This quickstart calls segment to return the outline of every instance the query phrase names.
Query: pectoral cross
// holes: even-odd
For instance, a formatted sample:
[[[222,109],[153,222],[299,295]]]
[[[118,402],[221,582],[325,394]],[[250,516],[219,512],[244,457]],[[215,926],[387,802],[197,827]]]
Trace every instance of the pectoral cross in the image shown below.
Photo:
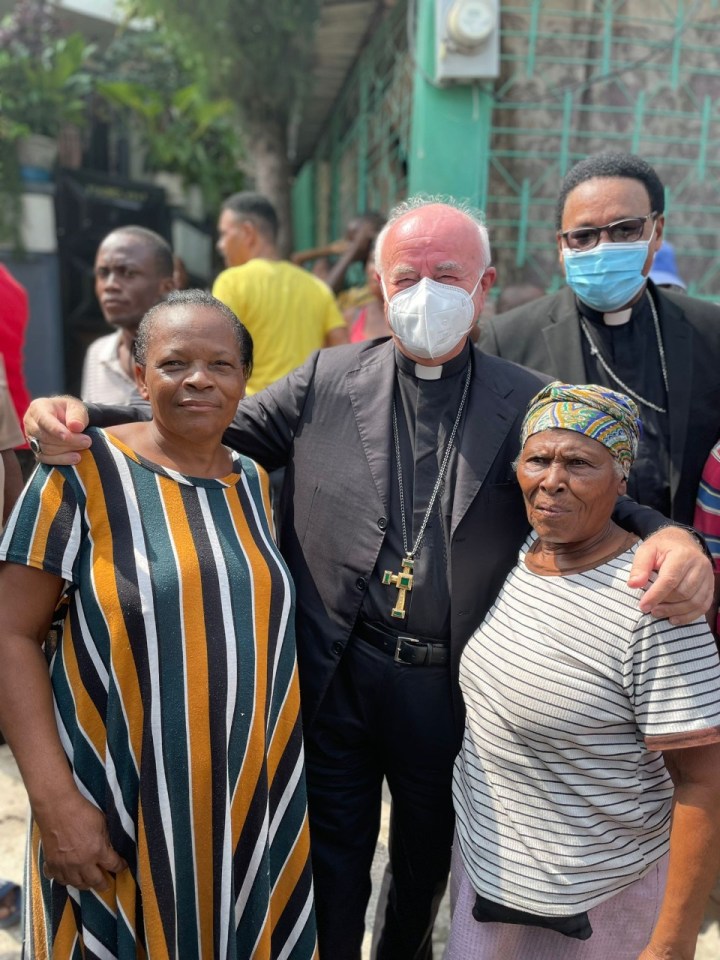
[[[406,615],[405,606],[406,593],[412,590],[413,582],[413,559],[406,556],[402,561],[401,566],[401,571],[395,574],[388,570],[384,571],[382,581],[383,585],[395,586],[398,590],[398,594],[396,603],[391,612],[391,617],[399,619],[404,619]]]

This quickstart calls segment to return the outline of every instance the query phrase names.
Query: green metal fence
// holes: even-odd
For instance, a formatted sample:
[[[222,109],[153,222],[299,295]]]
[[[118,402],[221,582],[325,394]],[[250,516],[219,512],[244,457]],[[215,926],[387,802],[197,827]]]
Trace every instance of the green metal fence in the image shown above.
[[[406,194],[412,89],[411,67],[407,55],[405,4],[401,1],[389,13],[363,51],[343,88],[329,125],[314,155],[316,203],[316,241],[322,242],[339,237],[348,221],[357,213],[367,210],[386,211]]]
[[[717,237],[720,214],[720,6],[717,0],[694,2],[659,0],[597,0],[587,3],[549,3],[545,0],[518,0],[502,6],[502,77],[494,88],[488,196],[484,201],[499,266],[506,283],[526,279],[544,284],[554,270],[554,285],[560,283],[552,235],[555,199],[560,179],[573,163],[589,154],[611,149],[637,153],[652,163],[667,188],[667,237],[675,245],[680,268],[694,296],[720,296],[720,262]]]
[[[720,253],[717,240],[720,210],[720,0],[519,0],[501,4],[501,78],[481,85],[494,101],[484,156],[459,156],[457,162],[487,164],[484,177],[478,178],[487,194],[473,198],[486,211],[501,283],[526,281],[554,287],[560,283],[554,237],[554,205],[560,179],[575,161],[591,153],[614,149],[639,153],[655,166],[667,188],[667,237],[675,245],[680,268],[693,295],[720,298]],[[407,46],[406,3],[399,0],[355,65],[314,158],[317,241],[336,237],[355,211],[370,208],[386,210],[407,190],[413,67]]]

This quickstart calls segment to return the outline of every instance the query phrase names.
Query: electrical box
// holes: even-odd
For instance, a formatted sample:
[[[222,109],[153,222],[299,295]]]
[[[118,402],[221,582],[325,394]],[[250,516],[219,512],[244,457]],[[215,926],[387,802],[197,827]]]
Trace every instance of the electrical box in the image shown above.
[[[498,77],[500,72],[500,0],[435,0],[436,26],[436,80],[441,83],[464,82]]]

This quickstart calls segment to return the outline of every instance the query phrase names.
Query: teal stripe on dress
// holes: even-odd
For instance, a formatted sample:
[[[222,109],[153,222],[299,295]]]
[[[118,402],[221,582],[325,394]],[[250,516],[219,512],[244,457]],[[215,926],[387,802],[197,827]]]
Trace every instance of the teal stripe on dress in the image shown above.
[[[182,599],[177,579],[178,561],[182,570],[182,557],[176,559],[173,538],[165,520],[163,502],[160,490],[162,478],[137,464],[130,462],[134,493],[143,506],[143,529],[147,547],[147,563],[155,594],[162,592],[162,597],[153,596],[155,608],[162,603],[163,615],[155,618],[161,722],[162,754],[170,805],[169,817],[164,819],[166,828],[172,830],[172,856],[175,874],[176,921],[179,955],[191,960],[198,955],[198,931],[196,911],[193,845],[194,832],[191,810],[191,785],[185,685],[186,679]],[[153,884],[155,888],[171,882],[171,878],[155,872],[159,864],[153,863]],[[145,703],[146,717],[150,717],[150,700]],[[200,604],[203,598],[190,598],[191,602]],[[147,635],[145,641],[148,646],[155,642]]]
[[[306,801],[304,780],[301,779],[295,786],[283,817],[282,829],[278,829],[272,838],[271,843],[270,884],[274,887],[295,844],[298,832],[305,816]],[[295,829],[291,831],[286,828],[289,823],[295,825]]]

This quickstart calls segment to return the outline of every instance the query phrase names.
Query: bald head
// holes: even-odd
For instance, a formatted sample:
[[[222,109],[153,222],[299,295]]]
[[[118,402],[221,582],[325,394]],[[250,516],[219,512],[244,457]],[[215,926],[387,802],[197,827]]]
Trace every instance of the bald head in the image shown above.
[[[487,294],[495,279],[495,270],[490,264],[490,253],[486,230],[481,220],[464,209],[443,202],[429,201],[410,201],[393,211],[376,244],[376,268],[381,280],[386,301],[385,308],[397,344],[402,351],[422,363],[447,360],[461,350],[482,309]],[[470,295],[473,309],[459,308],[464,332],[458,343],[445,355],[411,347],[407,336],[401,337],[397,328],[397,307],[388,308],[394,297],[417,286],[422,281],[432,281],[437,285],[460,288]],[[436,298],[447,299],[437,287],[433,286]],[[408,316],[417,316],[417,306],[411,306]],[[441,311],[446,313],[448,306],[442,306]]]
[[[488,233],[481,214],[465,204],[448,203],[442,200],[414,197],[396,206],[391,212],[386,224],[378,236],[375,246],[375,257],[377,270],[382,276],[385,263],[384,249],[388,239],[423,233],[439,242],[462,236],[469,245],[471,251],[478,254],[483,269],[491,264],[491,254]]]
[[[489,264],[490,254],[486,230],[483,224],[464,210],[446,203],[409,201],[391,213],[391,219],[378,237],[375,254],[376,267],[388,298],[426,278],[442,283],[461,287],[469,293],[475,288],[479,278],[483,278],[478,289],[480,302],[494,281],[495,271]]]

